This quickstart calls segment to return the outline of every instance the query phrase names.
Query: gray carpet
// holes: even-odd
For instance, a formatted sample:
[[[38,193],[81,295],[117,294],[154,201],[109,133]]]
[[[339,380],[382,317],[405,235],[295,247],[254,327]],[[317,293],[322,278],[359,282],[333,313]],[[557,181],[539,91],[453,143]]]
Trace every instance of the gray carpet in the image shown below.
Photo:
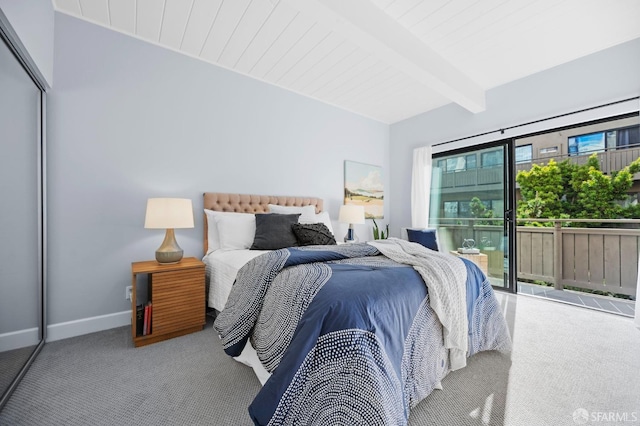
[[[514,340],[514,351],[511,358],[494,352],[482,353],[471,358],[466,368],[452,373],[443,380],[444,390],[434,392],[412,410],[409,425],[575,425],[573,414],[580,407],[592,416],[613,412],[635,421],[624,424],[640,424],[640,330],[636,329],[631,319],[524,296],[500,295]],[[129,326],[47,344],[0,415],[0,425],[250,425],[246,408],[260,387],[251,370],[225,356],[210,323],[202,332],[135,349],[131,343]],[[615,424],[601,421],[596,424]]]
[[[34,351],[37,345],[1,352],[0,353],[0,397],[7,390],[26,362],[30,357]]]

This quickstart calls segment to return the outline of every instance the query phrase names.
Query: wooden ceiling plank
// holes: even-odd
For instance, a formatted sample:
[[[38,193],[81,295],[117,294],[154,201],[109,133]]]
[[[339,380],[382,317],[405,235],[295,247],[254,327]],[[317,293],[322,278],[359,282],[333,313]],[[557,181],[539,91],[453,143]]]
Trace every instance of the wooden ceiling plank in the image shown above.
[[[201,51],[199,56],[206,60],[213,62],[217,62],[226,45],[232,36],[246,11],[251,0],[224,0],[219,10],[218,15]]]
[[[298,13],[296,16],[285,29],[282,33],[264,53],[261,57],[249,71],[251,75],[262,79],[276,64],[296,43],[300,39],[314,26],[314,21]]]
[[[394,19],[398,20],[397,19],[412,10],[420,4],[423,0],[397,0],[384,9],[383,8],[384,12]]]
[[[457,44],[466,42],[470,40],[476,41],[481,40],[488,34],[488,30],[496,26],[500,26],[502,21],[527,5],[528,4],[524,2],[506,1],[495,8],[479,16],[475,16],[472,20],[465,25],[457,27],[455,30],[449,32],[445,37],[432,39],[432,46],[440,51],[451,49],[455,49]]]
[[[136,27],[137,35],[143,38],[156,42],[159,40],[163,13],[164,13],[164,1],[152,0],[137,0],[136,21]]]
[[[383,10],[395,2],[395,0],[373,0],[371,1],[379,7],[379,8]]]
[[[425,34],[429,32],[433,28],[447,21],[466,10],[475,6],[478,0],[455,0],[445,4],[445,5],[432,13],[411,27],[411,31],[419,37],[417,38],[423,38]]]
[[[181,50],[195,56],[199,55],[203,47],[207,37],[215,21],[223,0],[195,0],[186,26],[184,35],[181,42]]]
[[[112,27],[128,33],[135,33],[135,10],[136,6],[134,1],[128,0],[109,0],[108,4],[109,8],[109,14]]]
[[[242,54],[234,66],[237,71],[244,73],[248,73],[284,32],[299,12],[287,6],[280,2],[276,6],[256,35]]]
[[[370,54],[366,54],[363,59],[352,66],[346,69],[341,73],[334,76],[323,85],[314,90],[307,92],[320,98],[324,98],[336,91],[339,87],[349,83],[349,81],[356,79],[361,75],[365,73],[380,62],[378,58]]]
[[[459,33],[464,33],[470,27],[474,26],[475,22],[492,13],[505,6],[508,0],[482,0],[465,9],[461,10],[445,19],[435,24],[420,36],[423,41],[427,42],[432,46],[440,40],[445,39],[449,40],[454,37]]]
[[[54,7],[56,11],[58,11],[74,16],[82,17],[82,12],[80,6],[79,0],[54,0]]]
[[[504,38],[496,46],[488,45],[477,54],[512,58],[512,66],[497,72],[486,66],[480,71],[483,79],[487,81],[487,87],[494,87],[558,65],[590,54],[611,47],[611,39],[595,31],[584,31],[585,28],[596,28],[609,18],[605,16],[610,8],[600,8],[601,4],[582,2],[583,11],[570,20],[565,17],[575,11],[575,5],[570,2],[558,4],[551,18],[538,14],[526,21],[519,27],[518,37]],[[634,23],[633,13],[618,17],[615,39],[619,41],[637,38],[639,32]],[[640,5],[636,11],[640,17]],[[522,46],[526,46],[524,52]],[[473,59],[478,60],[477,56]]]
[[[269,81],[278,82],[283,75],[306,56],[313,52],[322,41],[330,35],[330,31],[324,27],[319,25],[314,25],[309,31],[305,33],[273,67],[265,75],[265,79]]]
[[[403,97],[406,92],[416,92],[416,82],[412,79],[407,79],[407,76],[401,73],[397,73],[387,81],[382,83],[380,90],[370,90],[359,95],[353,105],[354,108],[362,108],[368,106],[374,106],[382,104],[396,104],[399,98]]]
[[[354,54],[358,47],[347,40],[342,40],[344,41],[333,50],[321,61],[317,63],[310,69],[302,75],[290,85],[294,90],[301,91],[314,82],[317,81],[330,70],[338,66],[338,64],[345,60],[346,57]]]
[[[370,67],[365,71],[352,76],[353,77],[347,80],[333,88],[333,90],[325,94],[323,98],[331,100],[333,103],[335,99],[343,97],[345,93],[349,93],[366,84],[380,74],[388,70],[390,67],[386,62],[378,61],[371,67]]]
[[[80,6],[82,13],[85,18],[103,25],[108,26],[110,25],[109,10],[107,0],[80,0]]]
[[[344,38],[333,32],[332,32],[319,43],[290,68],[278,79],[277,83],[286,87],[290,87],[299,79],[304,75],[326,60],[327,57],[342,44],[345,42]]]
[[[269,1],[257,0],[253,0],[246,11],[233,35],[227,44],[218,62],[222,65],[228,67],[233,67],[265,24],[275,8]]]
[[[193,0],[166,0],[165,8],[160,36],[160,43],[168,46],[174,49],[179,49],[183,39],[192,9],[194,2]]]
[[[300,90],[306,93],[314,93],[320,91],[332,82],[337,80],[346,73],[361,66],[361,64],[368,60],[374,61],[373,56],[369,53],[358,47],[355,47],[355,50],[338,62],[329,68],[318,77],[300,88]]]
[[[521,26],[541,13],[545,14],[564,2],[566,0],[540,0],[536,1],[529,1],[525,3],[519,3],[520,7],[501,19],[488,28],[483,31],[482,36],[476,36],[467,39],[463,46],[459,46],[454,50],[455,54],[460,55],[472,54],[487,48],[491,50],[494,46],[498,46],[506,39],[517,39]]]
[[[412,12],[398,18],[398,22],[407,28],[411,29],[413,32],[413,27],[433,14],[446,5],[451,0],[424,0],[410,11]]]
[[[378,86],[391,78],[399,72],[389,65],[387,65],[379,70],[374,70],[368,75],[363,75],[360,80],[334,98],[337,103],[347,105],[357,103],[359,98],[366,96],[367,93],[372,90],[376,90]]]

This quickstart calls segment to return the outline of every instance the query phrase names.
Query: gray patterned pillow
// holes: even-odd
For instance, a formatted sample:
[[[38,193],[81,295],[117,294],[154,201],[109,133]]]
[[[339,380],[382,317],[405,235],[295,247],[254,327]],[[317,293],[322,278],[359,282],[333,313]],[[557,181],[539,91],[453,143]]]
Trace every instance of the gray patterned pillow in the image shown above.
[[[333,235],[324,223],[304,224],[295,223],[291,226],[300,246],[315,245],[336,245],[336,241]]]

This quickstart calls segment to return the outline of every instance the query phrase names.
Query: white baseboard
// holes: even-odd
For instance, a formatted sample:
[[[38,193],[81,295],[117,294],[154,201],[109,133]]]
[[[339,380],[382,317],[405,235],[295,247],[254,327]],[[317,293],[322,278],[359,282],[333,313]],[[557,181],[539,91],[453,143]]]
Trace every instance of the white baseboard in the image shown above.
[[[47,336],[46,341],[49,342],[68,338],[105,330],[125,326],[131,324],[131,311],[128,310],[120,312],[61,323],[48,325],[47,330]]]
[[[0,334],[0,352],[8,351],[25,347],[37,345],[40,341],[39,336],[38,327]]]

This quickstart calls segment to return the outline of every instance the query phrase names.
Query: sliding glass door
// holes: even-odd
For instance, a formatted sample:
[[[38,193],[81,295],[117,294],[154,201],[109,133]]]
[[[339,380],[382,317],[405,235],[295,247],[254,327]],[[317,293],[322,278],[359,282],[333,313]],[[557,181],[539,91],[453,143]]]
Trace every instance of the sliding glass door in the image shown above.
[[[508,140],[485,145],[434,154],[432,162],[433,167],[429,217],[430,227],[438,228],[438,239],[443,249],[472,261],[479,265],[494,287],[515,291],[513,269],[514,201],[512,161],[513,155],[512,141]]]

